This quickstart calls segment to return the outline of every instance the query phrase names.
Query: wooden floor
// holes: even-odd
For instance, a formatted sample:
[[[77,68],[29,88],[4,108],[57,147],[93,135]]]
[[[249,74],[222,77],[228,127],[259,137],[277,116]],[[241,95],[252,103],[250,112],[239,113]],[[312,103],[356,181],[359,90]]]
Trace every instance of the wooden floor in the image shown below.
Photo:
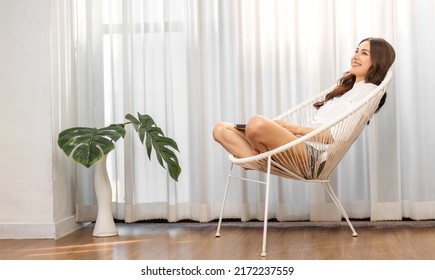
[[[0,240],[0,259],[5,260],[167,260],[257,260],[261,259],[278,260],[407,260],[435,260],[435,221],[410,221],[384,222],[352,221],[359,237],[353,237],[347,223],[287,222],[269,222],[267,249],[267,254],[265,258],[260,257],[263,228],[263,222],[250,222],[228,221],[223,224],[220,238],[215,237],[217,223],[197,223],[191,222],[169,223],[136,223],[132,224],[116,223],[120,236],[105,238],[92,238],[93,223],[58,240]]]

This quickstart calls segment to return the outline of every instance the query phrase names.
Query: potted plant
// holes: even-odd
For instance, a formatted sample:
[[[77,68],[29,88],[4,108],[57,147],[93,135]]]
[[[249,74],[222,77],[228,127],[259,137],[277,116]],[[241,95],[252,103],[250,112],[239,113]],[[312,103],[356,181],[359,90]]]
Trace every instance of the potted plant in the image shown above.
[[[64,152],[68,156],[77,162],[88,168],[96,164],[94,183],[98,207],[98,212],[93,234],[98,237],[113,236],[118,235],[113,218],[111,206],[111,188],[109,179],[107,174],[106,163],[107,154],[115,148],[115,144],[120,138],[124,138],[126,133],[125,126],[131,124],[134,128],[138,135],[141,143],[145,145],[148,157],[151,161],[151,154],[154,147],[157,159],[161,166],[167,169],[171,178],[177,181],[181,171],[177,157],[174,151],[179,151],[177,144],[173,139],[165,136],[163,132],[149,115],[143,115],[139,113],[137,118],[130,114],[125,115],[127,122],[119,124],[112,124],[103,128],[77,127],[66,129],[60,132],[58,136],[58,145]]]

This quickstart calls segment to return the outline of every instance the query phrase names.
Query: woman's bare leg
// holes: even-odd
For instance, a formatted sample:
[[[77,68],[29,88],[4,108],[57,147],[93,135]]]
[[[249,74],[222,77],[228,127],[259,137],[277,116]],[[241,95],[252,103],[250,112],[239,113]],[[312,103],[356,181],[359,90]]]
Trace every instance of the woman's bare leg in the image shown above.
[[[225,122],[219,122],[215,127],[213,131],[213,136],[215,140],[219,143],[230,153],[236,157],[241,158],[251,156],[258,154],[258,151],[254,150],[248,140],[243,131],[238,130],[234,128],[234,124]]]
[[[298,137],[274,121],[265,117],[260,115],[255,115],[247,124],[246,131],[246,135],[250,142],[253,147],[261,152],[265,152],[281,146],[292,141],[296,140]]]
[[[214,139],[218,142],[230,153],[237,157],[241,158],[251,156],[274,149],[297,139],[298,137],[285,128],[280,125],[276,122],[261,115],[255,115],[247,124],[245,132],[240,131],[234,128],[234,124],[230,123],[221,122],[216,125],[213,131]],[[301,144],[294,147],[289,151],[293,156],[285,158],[273,158],[277,162],[292,169],[301,176],[304,177],[309,167],[310,156],[305,144]]]
[[[265,117],[260,115],[256,115],[247,123],[246,128],[246,135],[250,142],[252,147],[262,153],[267,151],[272,150],[297,139],[298,137],[274,121]],[[308,152],[304,144],[293,147],[292,152],[297,152],[299,156],[306,157]]]
[[[246,135],[254,148],[261,152],[272,150],[297,139],[298,137],[274,121],[263,116],[257,115],[252,118],[247,124],[246,131]],[[287,152],[294,155],[289,158],[283,159],[275,158],[276,161],[286,166],[292,166],[300,170],[299,175],[303,176],[306,172],[310,156],[305,144],[299,144]]]

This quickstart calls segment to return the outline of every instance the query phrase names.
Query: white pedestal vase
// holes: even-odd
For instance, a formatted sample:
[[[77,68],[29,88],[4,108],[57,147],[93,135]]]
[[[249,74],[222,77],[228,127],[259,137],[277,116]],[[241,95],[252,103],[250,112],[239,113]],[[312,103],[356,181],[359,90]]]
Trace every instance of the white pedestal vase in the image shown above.
[[[114,222],[112,211],[112,193],[111,186],[107,171],[106,163],[107,155],[106,155],[96,163],[95,170],[95,174],[94,181],[98,207],[98,212],[96,221],[93,233],[93,236],[98,237],[104,237],[117,236],[118,234],[116,226]]]

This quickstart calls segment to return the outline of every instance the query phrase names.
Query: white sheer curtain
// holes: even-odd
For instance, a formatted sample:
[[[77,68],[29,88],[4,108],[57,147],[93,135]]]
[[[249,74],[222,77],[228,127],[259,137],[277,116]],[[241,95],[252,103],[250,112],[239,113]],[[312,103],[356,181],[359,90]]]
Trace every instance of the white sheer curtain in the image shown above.
[[[432,159],[433,155],[431,147],[435,140],[435,133],[432,121],[435,117],[435,113],[431,105],[434,101],[435,81],[432,77],[435,54],[432,50],[435,46],[435,36],[429,35],[435,24],[435,1],[398,1],[396,9],[397,16],[396,41],[399,58],[396,68],[397,121],[398,135],[400,142],[399,150],[396,157],[400,160],[399,172],[401,173],[399,196],[402,205],[401,212],[403,216],[415,219],[433,219],[435,215],[435,191],[432,173],[435,168],[435,163]]]
[[[113,209],[116,218],[130,222],[151,219],[209,221],[218,218],[228,167],[227,154],[212,138],[213,125],[220,120],[246,122],[254,113],[272,117],[332,85],[349,66],[350,57],[359,41],[366,37],[383,37],[392,43],[397,52],[397,60],[393,68],[394,78],[385,106],[374,118],[333,175],[333,184],[351,218],[369,218],[375,220],[435,218],[435,190],[432,186],[430,174],[433,166],[430,145],[435,139],[435,133],[429,130],[433,114],[431,96],[435,85],[431,75],[435,37],[429,35],[434,24],[435,5],[433,1],[355,0],[316,1],[294,0],[220,0],[148,0],[75,0],[70,12],[76,19],[76,59],[77,75],[75,92],[78,118],[77,125],[100,126],[122,122],[125,114],[139,112],[151,115],[168,136],[176,140],[180,148],[179,159],[183,170],[178,182],[173,181],[153,157],[150,162],[136,136],[128,131],[126,139],[119,142],[116,151],[110,154],[109,168],[113,189]],[[269,216],[281,221],[298,220],[337,220],[341,217],[320,186],[273,178]],[[264,196],[262,186],[235,181],[229,194],[225,218],[263,219]],[[77,220],[95,220],[96,210],[92,184],[92,172],[78,168]]]

